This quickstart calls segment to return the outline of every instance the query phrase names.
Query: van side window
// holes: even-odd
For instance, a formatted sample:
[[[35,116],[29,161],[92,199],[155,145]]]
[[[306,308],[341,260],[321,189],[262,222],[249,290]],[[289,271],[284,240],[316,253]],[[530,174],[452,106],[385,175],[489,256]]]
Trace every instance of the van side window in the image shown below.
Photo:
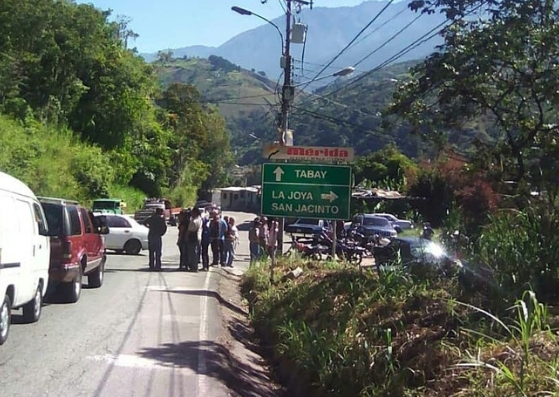
[[[33,203],[33,209],[35,217],[35,219],[37,223],[39,231],[39,234],[43,236],[47,236],[48,234],[48,225],[43,211],[42,210],[40,205],[36,203]]]
[[[77,208],[73,206],[67,206],[67,210],[69,225],[69,229],[68,234],[69,236],[80,235],[82,234],[81,230],[81,226]]]
[[[18,199],[16,203],[18,218],[18,222],[20,226],[20,232],[25,235],[32,235],[36,233],[34,222],[35,218],[33,214],[32,209],[29,203]]]
[[[80,211],[83,223],[84,223],[85,231],[86,234],[90,234],[93,233],[93,226],[87,210],[83,208],[80,208]]]

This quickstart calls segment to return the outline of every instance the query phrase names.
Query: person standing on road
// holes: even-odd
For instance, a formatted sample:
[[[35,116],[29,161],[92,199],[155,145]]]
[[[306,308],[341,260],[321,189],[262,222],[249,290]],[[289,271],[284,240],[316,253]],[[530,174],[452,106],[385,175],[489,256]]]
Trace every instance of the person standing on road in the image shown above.
[[[223,266],[225,265],[224,251],[223,248],[224,243],[225,233],[227,226],[226,221],[221,218],[218,212],[214,212],[213,218],[210,224],[210,237],[212,252],[212,266],[216,266],[219,264]]]
[[[206,216],[202,216],[202,221],[201,247],[202,270],[207,271],[209,270],[209,255],[210,237],[210,233],[209,226],[210,220]]]
[[[272,264],[275,264],[277,246],[278,242],[279,225],[278,221],[274,219],[270,219],[270,222],[268,230],[267,247],[267,253],[272,260]]]
[[[177,245],[179,249],[180,253],[179,266],[179,270],[186,269],[186,235],[189,222],[190,218],[190,210],[185,209],[180,212],[178,219],[178,229],[179,233],[178,234]]]
[[[265,216],[261,218],[261,223],[260,227],[259,236],[260,247],[261,257],[266,257],[267,255],[268,249],[269,229],[268,220]]]
[[[258,260],[260,259],[261,255],[260,241],[260,237],[261,222],[259,217],[256,217],[252,223],[249,229],[249,241],[250,261],[250,265],[254,264]]]
[[[186,251],[187,263],[186,263],[188,271],[194,272],[198,272],[198,267],[200,248],[201,239],[202,233],[202,221],[200,212],[197,207],[191,210],[191,216],[189,222],[186,235]]]
[[[157,208],[154,214],[144,221],[144,224],[149,228],[148,237],[149,259],[149,269],[160,271],[161,269],[162,243],[162,236],[167,232],[167,227],[162,208]]]
[[[233,267],[233,262],[235,258],[235,251],[236,245],[238,241],[238,229],[235,224],[235,219],[232,217],[228,217],[228,225],[227,230],[225,234],[224,244],[225,260],[225,265],[229,267]]]

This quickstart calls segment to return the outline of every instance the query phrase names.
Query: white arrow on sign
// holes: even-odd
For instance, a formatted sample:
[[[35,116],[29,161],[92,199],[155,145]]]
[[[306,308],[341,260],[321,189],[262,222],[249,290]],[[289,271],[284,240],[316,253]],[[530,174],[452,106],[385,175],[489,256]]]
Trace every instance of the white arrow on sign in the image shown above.
[[[282,181],[281,180],[282,176],[284,173],[284,172],[282,168],[278,166],[273,172],[275,174],[275,178],[276,182]]]
[[[330,200],[328,201],[332,202],[338,198],[338,197],[333,191],[329,191],[331,192],[325,194],[321,194],[321,199],[326,200]]]

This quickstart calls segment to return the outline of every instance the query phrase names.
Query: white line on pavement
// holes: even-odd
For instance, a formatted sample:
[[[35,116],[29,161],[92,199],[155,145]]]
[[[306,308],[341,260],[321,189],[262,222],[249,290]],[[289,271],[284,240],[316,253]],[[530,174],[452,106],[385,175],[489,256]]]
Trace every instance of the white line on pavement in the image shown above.
[[[120,355],[112,355],[108,354],[106,355],[100,355],[87,357],[92,360],[108,362],[117,367],[139,368],[150,369],[169,369],[180,370],[181,373],[187,375],[194,375],[196,371],[179,364],[162,364],[159,360],[146,358],[135,355],[128,355],[124,354]]]
[[[208,298],[205,294],[200,297],[200,317],[198,361],[197,396],[200,397],[208,395],[209,388],[207,372],[206,350],[203,344],[207,341],[208,335],[208,315],[207,311],[208,303]],[[210,276],[212,272],[207,272],[205,278],[203,290],[205,291],[209,291]]]

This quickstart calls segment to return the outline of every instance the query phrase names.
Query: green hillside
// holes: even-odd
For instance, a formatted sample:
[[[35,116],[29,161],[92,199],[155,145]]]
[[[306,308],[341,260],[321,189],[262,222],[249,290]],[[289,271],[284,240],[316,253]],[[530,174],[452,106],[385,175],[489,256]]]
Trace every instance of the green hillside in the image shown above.
[[[358,74],[352,79],[340,79],[313,92],[298,92],[289,117],[289,126],[294,132],[295,145],[352,146],[358,155],[366,155],[388,145],[395,145],[405,154],[412,157],[429,155],[433,147],[422,142],[418,137],[410,135],[410,129],[395,123],[387,126],[383,113],[392,101],[394,90],[409,77],[410,70],[418,61],[410,61],[393,65],[371,73]],[[277,139],[277,126],[279,106],[279,98],[275,92],[276,84],[258,72],[248,71],[220,57],[211,56],[207,59],[197,58],[161,59],[154,64],[161,83],[165,86],[176,82],[194,85],[201,93],[203,102],[214,104],[225,118],[231,137],[231,144],[241,166],[261,162],[261,147],[263,142],[269,142]],[[467,150],[475,138],[484,140],[488,138],[487,121],[482,119],[459,128],[451,136],[450,143],[455,145],[462,151]]]
[[[276,97],[275,90],[276,84],[258,72],[243,69],[222,58],[215,56],[211,56],[207,59],[201,58],[185,58],[177,59],[171,58],[164,60],[160,60],[154,63],[159,79],[163,86],[167,86],[172,83],[180,83],[194,85],[202,94],[202,101],[215,104],[223,116],[229,118],[254,111],[267,111],[274,102]]]

